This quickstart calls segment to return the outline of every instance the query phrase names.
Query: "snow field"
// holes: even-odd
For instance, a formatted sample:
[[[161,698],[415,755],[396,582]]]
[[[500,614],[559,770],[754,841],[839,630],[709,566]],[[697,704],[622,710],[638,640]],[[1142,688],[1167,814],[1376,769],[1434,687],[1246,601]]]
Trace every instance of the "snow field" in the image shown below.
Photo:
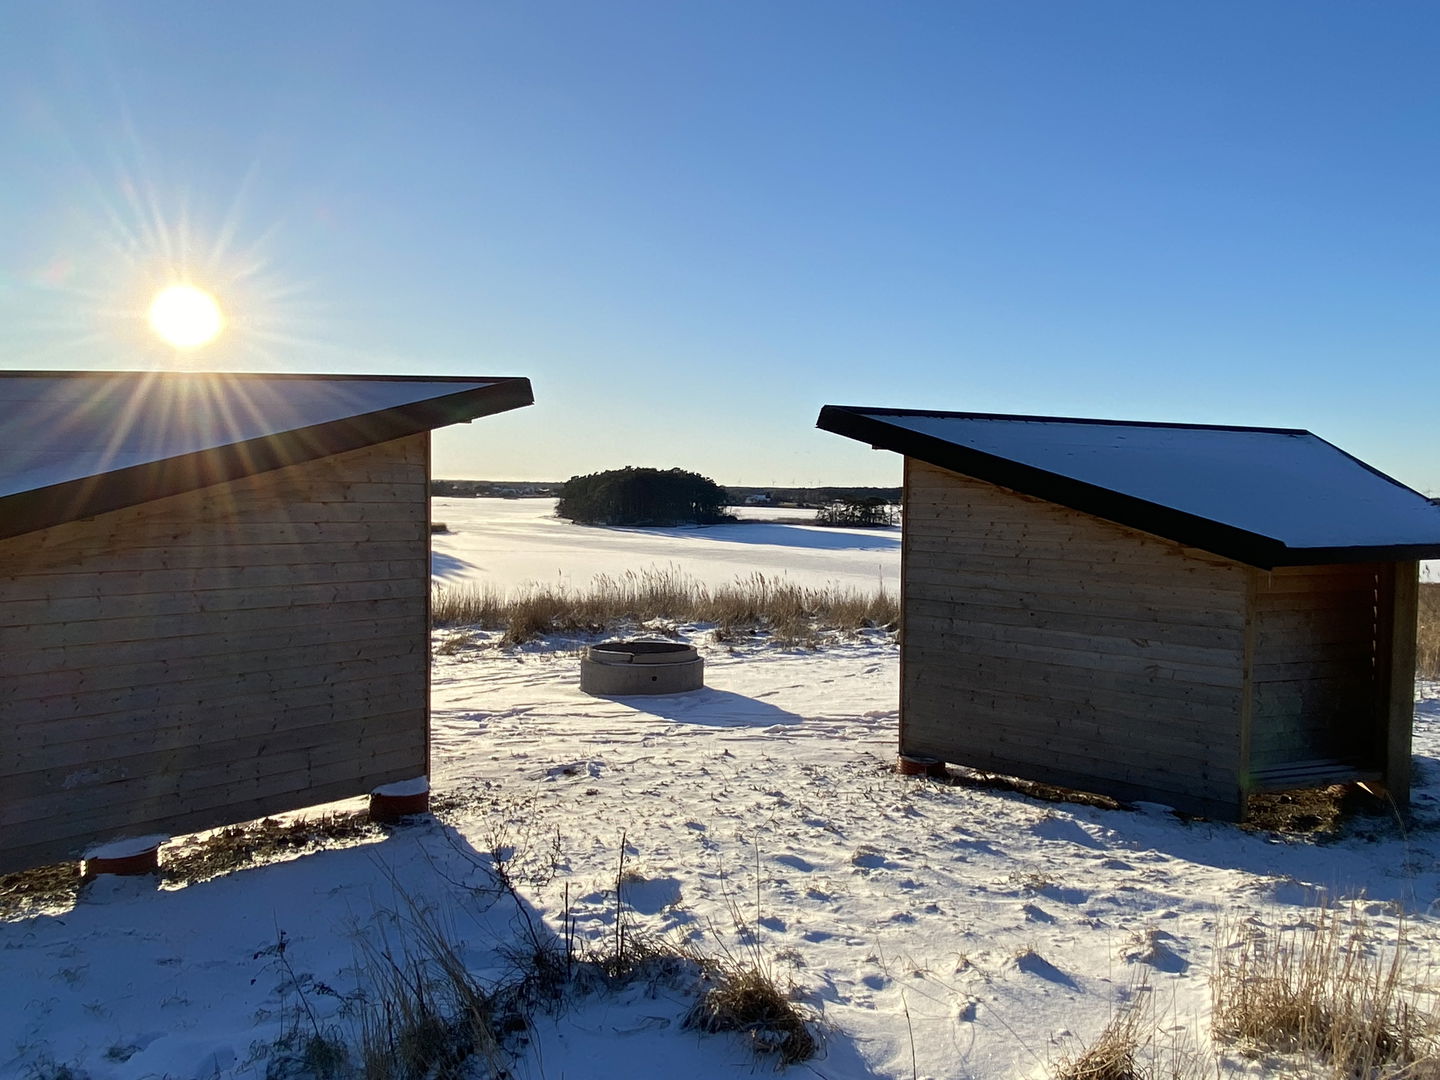
[[[872,592],[882,585],[893,594],[899,585],[899,529],[842,529],[808,525],[814,512],[760,508],[732,508],[738,517],[767,522],[673,529],[589,528],[553,517],[554,499],[432,499],[432,520],[445,523],[449,531],[432,536],[432,564],[436,582],[443,587],[492,582],[514,587],[535,583],[574,587],[587,585],[598,574],[620,577],[626,572],[675,566],[707,586],[730,584],[759,572],[803,586],[822,587],[832,583]]]
[[[707,649],[707,690],[669,698],[604,701],[579,695],[575,658],[539,647],[507,657],[505,673],[495,677],[483,650],[450,658],[436,673],[437,786],[484,784],[467,836],[498,817],[530,835],[532,850],[558,829],[561,877],[532,894],[537,907],[559,926],[562,881],[571,881],[571,915],[582,934],[602,938],[613,926],[613,883],[623,834],[627,868],[642,878],[628,901],[638,921],[655,932],[742,949],[749,940],[841,1030],[842,1058],[863,1071],[842,1071],[839,1061],[815,1065],[823,1076],[911,1076],[912,1041],[919,1076],[1040,1076],[1059,1057],[1062,1032],[1089,1039],[1142,980],[1170,1019],[1204,1039],[1209,1008],[1208,971],[1221,924],[1294,922],[1317,902],[1361,901],[1371,925],[1393,939],[1408,911],[1412,946],[1426,962],[1438,939],[1427,909],[1440,892],[1440,845],[1412,831],[1408,847],[1380,822],[1374,836],[1321,845],[1202,822],[1185,824],[1166,812],[1111,811],[895,775],[895,653],[890,645],[871,641],[809,654]],[[1440,702],[1431,697],[1423,715],[1418,810],[1440,824],[1434,792]],[[464,758],[462,744],[484,733],[485,759]]]
[[[830,1029],[824,1057],[795,1070],[836,1080],[1042,1077],[1073,1042],[1093,1038],[1121,1002],[1145,993],[1161,1025],[1204,1043],[1215,948],[1225,925],[1300,926],[1318,901],[1356,904],[1382,939],[1398,942],[1403,922],[1414,972],[1424,978],[1440,951],[1440,685],[1423,686],[1416,722],[1415,821],[1404,835],[1386,820],[1356,821],[1339,841],[1285,837],[1178,819],[1161,809],[1108,810],[895,774],[898,653],[882,634],[811,652],[715,641],[703,627],[680,627],[706,656],[706,689],[669,697],[602,700],[579,693],[579,641],[551,640],[505,651],[483,632],[434,659],[432,784],[443,822],[391,830],[378,842],[303,856],[170,891],[103,877],[73,907],[0,925],[0,1076],[134,1080],[286,1076],[276,1041],[311,1024],[348,1036],[368,977],[363,942],[403,941],[399,920],[413,902],[451,930],[476,976],[498,980],[511,970],[527,919],[509,897],[497,896],[487,865],[499,853],[529,915],[558,936],[571,921],[578,940],[600,942],[614,932],[616,880],[624,837],[623,909],[635,930],[761,960],[820,1013]],[[544,502],[438,499],[434,515],[453,530],[435,538],[437,580],[569,580],[671,563],[713,584],[758,570],[805,584],[866,583],[896,571],[898,555],[880,536],[793,526],[739,525],[717,530],[582,530],[546,518]],[[513,1072],[523,1080],[681,1076],[693,1080],[750,1075],[758,1068],[739,1038],[682,1030],[689,988],[645,981],[538,1018]],[[1264,1075],[1269,1065],[1231,1057],[1227,1075]]]

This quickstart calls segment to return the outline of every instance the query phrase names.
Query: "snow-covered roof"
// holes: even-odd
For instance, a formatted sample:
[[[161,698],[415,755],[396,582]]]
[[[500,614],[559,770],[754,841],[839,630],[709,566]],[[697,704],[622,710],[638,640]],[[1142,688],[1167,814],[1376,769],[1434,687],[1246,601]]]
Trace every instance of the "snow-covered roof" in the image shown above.
[[[129,505],[530,404],[533,400],[527,379],[349,375],[158,372],[0,372],[0,537],[10,536]]]
[[[1440,506],[1306,430],[1193,425],[836,406],[824,407],[817,426],[935,465],[1257,566],[1306,565],[1341,562],[1409,560],[1440,557]]]

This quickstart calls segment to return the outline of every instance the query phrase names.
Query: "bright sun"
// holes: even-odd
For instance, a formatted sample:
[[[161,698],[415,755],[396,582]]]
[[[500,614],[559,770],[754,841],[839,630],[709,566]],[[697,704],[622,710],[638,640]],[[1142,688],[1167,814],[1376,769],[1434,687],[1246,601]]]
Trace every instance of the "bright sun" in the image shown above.
[[[216,338],[224,328],[225,320],[217,301],[206,291],[190,285],[172,285],[159,292],[151,303],[148,314],[149,323],[158,335],[171,345],[180,348],[193,348],[207,344]]]

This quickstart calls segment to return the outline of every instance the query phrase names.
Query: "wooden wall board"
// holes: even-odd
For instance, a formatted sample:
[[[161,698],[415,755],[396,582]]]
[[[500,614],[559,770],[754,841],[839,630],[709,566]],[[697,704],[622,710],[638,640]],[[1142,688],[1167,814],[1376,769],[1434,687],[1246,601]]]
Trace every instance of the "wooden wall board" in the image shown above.
[[[1241,717],[1245,701],[1247,567],[909,459],[906,464],[906,513],[902,555],[902,750],[1061,783],[1101,792],[1124,790],[1184,808],[1236,813],[1241,801]]]
[[[367,791],[378,783],[422,774],[428,769],[428,434],[421,434],[0,541],[0,867],[4,871],[44,857],[68,857],[87,844],[125,831],[206,827]]]

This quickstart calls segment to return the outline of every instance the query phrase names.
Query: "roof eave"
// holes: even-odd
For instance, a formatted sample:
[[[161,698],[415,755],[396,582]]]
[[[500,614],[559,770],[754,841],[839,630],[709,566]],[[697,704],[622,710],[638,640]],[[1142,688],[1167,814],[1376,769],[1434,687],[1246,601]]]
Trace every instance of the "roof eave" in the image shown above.
[[[400,438],[533,404],[533,393],[526,377],[483,379],[486,385],[419,401],[106,472],[0,498],[0,540],[76,520]]]
[[[1387,562],[1399,563],[1412,562],[1440,558],[1440,544],[1403,544],[1399,545],[1373,545],[1340,547],[1286,548],[1274,565],[1276,567],[1292,567]]]
[[[846,407],[825,406],[817,421],[817,427],[955,472],[1122,525],[1262,569],[1283,565],[1288,548],[1276,539],[1131,496],[931,436],[887,424]]]

